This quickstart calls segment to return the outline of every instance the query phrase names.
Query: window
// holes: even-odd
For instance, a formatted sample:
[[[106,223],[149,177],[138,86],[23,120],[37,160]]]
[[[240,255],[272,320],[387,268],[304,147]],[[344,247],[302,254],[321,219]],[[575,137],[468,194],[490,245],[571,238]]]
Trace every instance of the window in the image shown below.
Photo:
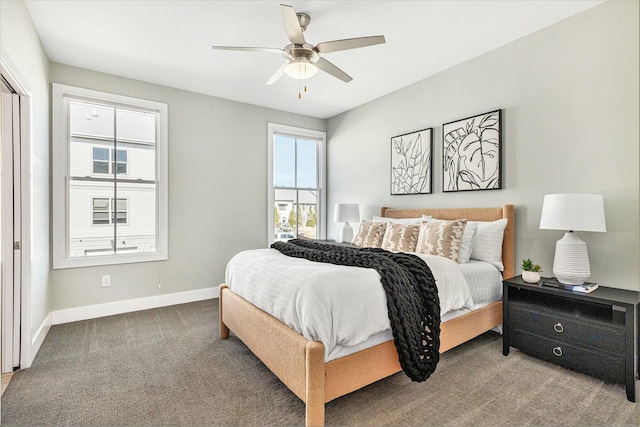
[[[115,203],[115,199],[101,198],[92,198],[92,224],[97,225],[118,223],[119,224],[127,224],[127,199],[117,199],[117,204]]]
[[[127,174],[127,151],[118,149],[118,150],[109,149],[107,148],[93,147],[93,174],[113,174],[115,169],[116,174]],[[114,160],[114,150],[116,155]]]
[[[53,84],[53,234],[54,268],[64,268],[159,260],[167,258],[167,105],[160,103],[56,84]]]
[[[316,131],[269,123],[269,138],[268,223],[268,245],[277,240],[286,240],[296,237],[302,237],[314,239],[323,239],[326,235],[325,214],[325,132]]]

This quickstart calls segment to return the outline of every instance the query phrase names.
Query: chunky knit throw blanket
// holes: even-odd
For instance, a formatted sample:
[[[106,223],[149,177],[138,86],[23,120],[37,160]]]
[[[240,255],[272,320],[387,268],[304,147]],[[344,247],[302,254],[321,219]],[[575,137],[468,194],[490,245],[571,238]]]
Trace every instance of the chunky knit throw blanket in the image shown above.
[[[307,259],[311,261],[376,269],[381,278],[381,283],[386,293],[388,312],[395,344],[399,357],[400,364],[406,375],[414,381],[424,381],[433,373],[439,360],[440,310],[439,299],[434,277],[430,269],[424,261],[415,255],[400,253],[393,253],[377,248],[362,248],[327,244],[309,240],[294,239],[287,242],[275,242],[270,246],[289,256]]]

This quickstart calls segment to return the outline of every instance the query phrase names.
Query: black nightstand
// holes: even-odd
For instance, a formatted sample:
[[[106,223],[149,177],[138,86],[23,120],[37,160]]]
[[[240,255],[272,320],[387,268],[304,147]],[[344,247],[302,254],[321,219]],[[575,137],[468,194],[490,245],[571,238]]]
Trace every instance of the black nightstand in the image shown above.
[[[544,287],[539,284],[528,284],[519,276],[503,281],[503,354],[507,356],[511,346],[531,355],[608,380],[626,384],[627,399],[632,402],[636,401],[635,379],[639,374],[638,369],[640,309],[640,292],[610,288],[602,286],[589,294]]]

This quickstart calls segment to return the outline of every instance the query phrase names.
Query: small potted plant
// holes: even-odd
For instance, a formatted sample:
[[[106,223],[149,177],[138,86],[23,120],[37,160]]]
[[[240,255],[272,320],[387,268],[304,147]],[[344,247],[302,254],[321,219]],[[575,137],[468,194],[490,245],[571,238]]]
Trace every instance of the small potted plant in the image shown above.
[[[522,277],[525,282],[531,283],[535,283],[539,282],[541,277],[540,273],[542,270],[540,265],[536,264],[530,259],[524,259],[522,262]]]

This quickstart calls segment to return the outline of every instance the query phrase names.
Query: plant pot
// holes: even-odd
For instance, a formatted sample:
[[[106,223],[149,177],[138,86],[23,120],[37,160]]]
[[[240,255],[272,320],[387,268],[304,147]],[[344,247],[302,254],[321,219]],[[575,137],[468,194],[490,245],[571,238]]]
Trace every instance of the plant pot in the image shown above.
[[[540,273],[539,272],[529,271],[523,271],[522,273],[522,277],[525,282],[532,283],[536,283],[540,281],[541,277]]]

